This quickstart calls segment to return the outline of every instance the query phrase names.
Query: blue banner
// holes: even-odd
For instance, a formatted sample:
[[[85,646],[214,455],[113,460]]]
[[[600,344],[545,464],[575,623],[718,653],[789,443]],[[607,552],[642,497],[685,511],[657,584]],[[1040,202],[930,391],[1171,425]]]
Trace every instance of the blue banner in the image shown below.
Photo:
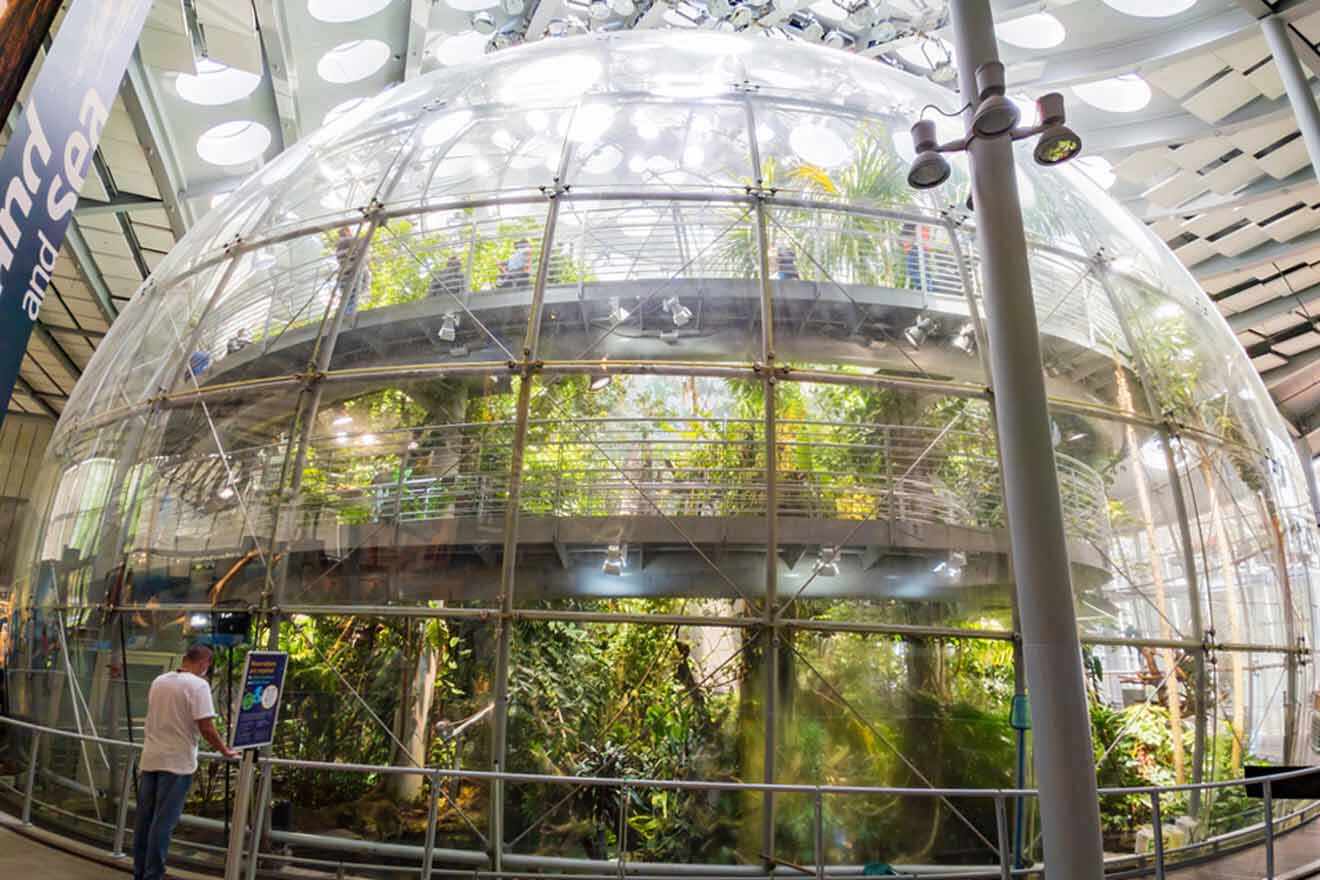
[[[268,746],[273,742],[283,692],[288,656],[286,652],[252,651],[246,656],[238,709],[230,733],[231,747],[238,750]]]
[[[123,77],[151,5],[151,0],[72,0],[0,162],[0,420],[2,424],[34,324],[38,318],[62,242]]]

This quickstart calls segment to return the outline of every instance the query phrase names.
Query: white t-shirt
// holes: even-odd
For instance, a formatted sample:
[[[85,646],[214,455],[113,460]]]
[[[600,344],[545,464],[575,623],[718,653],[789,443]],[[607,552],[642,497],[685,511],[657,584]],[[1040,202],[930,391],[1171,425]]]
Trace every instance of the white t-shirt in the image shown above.
[[[206,680],[189,672],[175,671],[160,675],[153,682],[149,691],[144,743],[140,767],[143,772],[163,771],[181,775],[192,775],[197,769],[197,722],[215,716],[210,686]]]

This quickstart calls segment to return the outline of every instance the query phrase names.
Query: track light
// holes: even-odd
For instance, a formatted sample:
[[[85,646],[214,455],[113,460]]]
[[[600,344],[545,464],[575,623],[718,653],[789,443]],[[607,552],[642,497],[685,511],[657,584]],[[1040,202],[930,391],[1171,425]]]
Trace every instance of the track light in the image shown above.
[[[839,574],[838,557],[840,548],[836,547],[827,548],[822,547],[819,552],[817,561],[814,566],[814,573],[821,577],[834,577]]]
[[[979,104],[973,117],[972,128],[978,136],[988,138],[1000,136],[1014,129],[1020,121],[1020,112],[1016,104],[1005,96],[1004,64],[996,61],[981,65],[976,72]]]
[[[624,323],[630,316],[630,311],[620,306],[620,297],[610,297],[609,302],[610,310],[609,317],[612,324],[617,325]]]
[[[607,546],[605,560],[602,566],[602,572],[608,575],[617,576],[621,575],[626,564],[624,547],[619,544],[612,544]]]
[[[662,305],[665,311],[669,312],[676,327],[682,327],[686,325],[691,321],[693,314],[691,310],[682,304],[676,296],[665,299]]]
[[[838,49],[843,49],[852,44],[852,37],[843,31],[835,29],[828,32],[824,38],[824,44],[828,47]]]
[[[453,342],[456,337],[456,329],[459,322],[455,313],[450,312],[444,314],[442,320],[442,326],[438,332],[438,336],[442,341]]]
[[[970,357],[976,354],[976,340],[974,327],[971,322],[967,322],[960,329],[952,342],[953,347],[963,352]]]
[[[935,320],[924,314],[918,317],[915,323],[904,331],[904,337],[914,349],[920,349],[935,327]]]
[[[951,175],[951,166],[938,150],[938,144],[935,133],[935,123],[931,120],[921,119],[912,126],[911,131],[915,155],[909,169],[908,178],[909,185],[916,189],[928,189],[941,185]]]

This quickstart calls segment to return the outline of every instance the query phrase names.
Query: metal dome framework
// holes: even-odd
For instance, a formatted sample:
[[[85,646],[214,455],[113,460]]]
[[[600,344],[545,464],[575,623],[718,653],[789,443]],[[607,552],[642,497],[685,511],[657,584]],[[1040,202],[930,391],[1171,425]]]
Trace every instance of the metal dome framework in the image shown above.
[[[28,543],[33,569],[18,602],[28,634],[53,622],[65,638],[70,711],[20,678],[17,699],[34,720],[131,734],[134,706],[109,696],[107,643],[168,654],[185,637],[179,621],[232,603],[289,628],[297,617],[347,615],[464,621],[492,648],[489,767],[510,769],[511,656],[517,625],[642,626],[729,633],[813,671],[820,660],[792,636],[857,636],[881,652],[960,639],[1014,644],[1009,573],[971,220],[953,206],[884,187],[885,172],[904,173],[896,142],[913,107],[940,94],[898,74],[801,46],[742,54],[736,38],[639,33],[532,47],[406,85],[351,112],[273,163],[188,235],[115,325],[65,409],[47,462],[46,506]],[[1148,704],[1190,665],[1189,781],[1202,781],[1207,745],[1227,719],[1261,755],[1295,761],[1306,752],[1317,549],[1312,514],[1288,434],[1232,334],[1171,257],[1076,175],[1024,169],[1034,291],[1059,442],[1056,447],[1084,645],[1110,669],[1096,691],[1124,703],[1122,676],[1136,676]],[[757,706],[764,782],[821,782],[787,778],[778,660],[762,663]],[[506,781],[497,779],[473,828],[472,850],[490,849],[494,868],[534,827],[507,828]],[[765,794],[758,845],[773,858],[801,858],[776,822]],[[839,418],[837,389],[848,389],[868,419]],[[669,74],[644,63],[657,50],[673,55]],[[729,414],[751,394],[753,418]],[[399,412],[359,406],[372,394]],[[30,638],[25,668],[42,667]],[[709,648],[712,669],[733,658]],[[959,168],[944,198],[958,199]]]

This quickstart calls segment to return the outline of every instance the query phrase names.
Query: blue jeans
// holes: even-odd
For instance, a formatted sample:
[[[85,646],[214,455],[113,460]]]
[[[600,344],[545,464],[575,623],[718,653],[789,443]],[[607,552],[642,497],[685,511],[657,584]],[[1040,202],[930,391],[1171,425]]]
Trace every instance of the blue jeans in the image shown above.
[[[134,880],[163,880],[170,839],[182,813],[192,776],[159,771],[140,773],[134,843]]]

